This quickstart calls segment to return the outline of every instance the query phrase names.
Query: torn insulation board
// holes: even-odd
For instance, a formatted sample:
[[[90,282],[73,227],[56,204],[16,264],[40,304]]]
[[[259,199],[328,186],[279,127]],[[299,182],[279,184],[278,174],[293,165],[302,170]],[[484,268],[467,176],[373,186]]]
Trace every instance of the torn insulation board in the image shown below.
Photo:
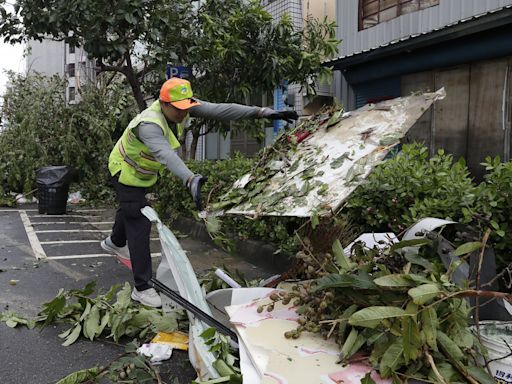
[[[284,133],[273,146],[265,148],[258,159],[258,163],[251,173],[240,178],[233,186],[232,190],[211,207],[214,210],[223,210],[228,214],[254,216],[287,216],[306,217],[336,210],[363,181],[377,164],[381,162],[392,148],[397,145],[411,127],[436,100],[443,99],[445,95],[444,88],[435,92],[398,98],[364,106],[357,110],[346,113],[333,109],[321,112],[304,121],[292,131]]]

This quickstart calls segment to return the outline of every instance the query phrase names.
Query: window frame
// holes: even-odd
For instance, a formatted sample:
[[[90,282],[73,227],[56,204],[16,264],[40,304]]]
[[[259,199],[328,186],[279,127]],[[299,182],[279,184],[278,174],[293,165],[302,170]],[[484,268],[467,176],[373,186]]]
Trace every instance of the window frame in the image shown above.
[[[397,15],[387,21],[392,20],[401,16],[407,14],[430,8],[434,6],[438,6],[440,1],[437,0],[437,4],[434,4],[427,7],[422,7],[421,0],[395,0],[395,3],[384,8],[380,8],[384,0],[371,0],[367,1],[363,0],[359,0],[358,5],[358,32],[378,25],[384,21],[380,21],[381,12],[385,11],[392,8],[397,7]],[[375,25],[364,27],[364,19],[368,18],[377,14],[377,21]],[[377,3],[377,11],[375,12],[364,15],[364,8],[373,3]],[[416,4],[418,9],[405,13],[402,12],[403,6],[411,3]]]
[[[75,77],[76,75],[76,64],[74,63],[68,63],[67,73],[69,77]]]

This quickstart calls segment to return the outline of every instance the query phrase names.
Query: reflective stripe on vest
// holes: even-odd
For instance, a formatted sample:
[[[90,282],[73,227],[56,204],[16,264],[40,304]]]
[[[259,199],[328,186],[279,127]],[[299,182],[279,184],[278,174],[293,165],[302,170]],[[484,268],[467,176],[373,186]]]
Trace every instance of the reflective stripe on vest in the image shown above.
[[[121,139],[118,143],[119,149],[119,151],[125,162],[127,163],[141,173],[151,175],[157,175],[157,172],[140,167],[136,162],[127,155],[122,142]],[[154,158],[150,160],[156,161],[154,159]]]

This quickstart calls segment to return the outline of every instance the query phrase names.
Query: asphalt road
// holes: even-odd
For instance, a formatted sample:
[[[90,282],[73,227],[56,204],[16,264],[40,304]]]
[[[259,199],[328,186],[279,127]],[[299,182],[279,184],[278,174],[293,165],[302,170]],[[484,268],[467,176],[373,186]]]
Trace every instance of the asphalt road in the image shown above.
[[[96,281],[97,290],[104,292],[113,285],[132,281],[131,272],[119,264],[115,258],[104,253],[98,242],[109,234],[114,214],[112,210],[95,210],[76,208],[68,209],[68,214],[61,216],[39,215],[35,206],[25,206],[19,209],[0,209],[0,312],[11,311],[30,319],[39,312],[42,304],[54,298],[60,289],[82,288],[91,281]],[[68,327],[64,325],[50,326],[41,331],[19,326],[13,329],[1,322],[0,330],[0,383],[5,384],[31,383],[38,384],[54,383],[70,373],[97,365],[105,365],[124,352],[124,346],[107,339],[90,341],[82,338],[70,346],[63,347],[57,335]],[[180,239],[197,274],[216,266],[228,265],[243,272],[248,278],[267,277],[258,268],[213,248],[209,245],[189,238]],[[189,364],[187,352],[175,350],[171,359],[161,365],[162,379],[169,384],[177,377],[180,383],[188,383],[196,377],[194,368]],[[159,262],[159,244],[156,233],[152,245],[154,272]],[[11,280],[17,280],[16,285],[11,285]]]

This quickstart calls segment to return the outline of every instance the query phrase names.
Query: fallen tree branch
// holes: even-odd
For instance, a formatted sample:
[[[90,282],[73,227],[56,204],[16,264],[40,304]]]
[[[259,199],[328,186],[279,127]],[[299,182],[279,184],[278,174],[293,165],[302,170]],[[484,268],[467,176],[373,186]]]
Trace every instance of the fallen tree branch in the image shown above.
[[[429,352],[425,349],[424,352],[431,367],[433,371],[440,383],[444,384],[448,384],[441,374],[440,374],[439,370],[438,370],[433,358]]]

